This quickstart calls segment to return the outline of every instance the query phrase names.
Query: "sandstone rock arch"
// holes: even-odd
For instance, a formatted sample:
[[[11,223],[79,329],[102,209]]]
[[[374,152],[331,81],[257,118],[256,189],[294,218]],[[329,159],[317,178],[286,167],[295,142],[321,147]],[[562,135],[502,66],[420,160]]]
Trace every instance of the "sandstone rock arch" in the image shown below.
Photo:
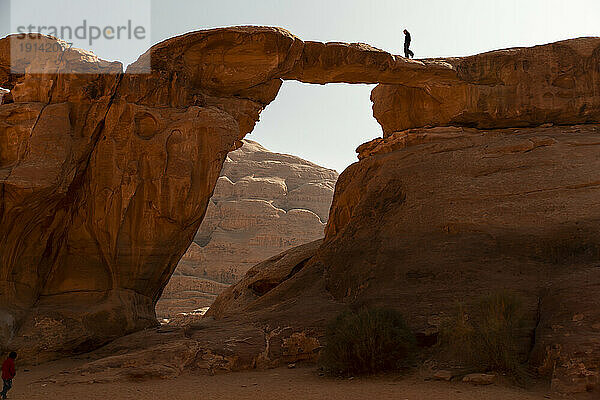
[[[121,335],[155,325],[154,304],[200,224],[225,157],[254,126],[262,109],[275,99],[283,79],[319,84],[338,82],[381,84],[373,91],[374,113],[388,138],[396,131],[425,126],[473,126],[491,128],[600,121],[599,67],[600,39],[590,38],[525,49],[511,49],[458,59],[413,61],[398,57],[362,44],[304,42],[283,29],[263,27],[235,27],[189,33],[155,45],[124,73],[119,63],[109,63],[80,50],[63,48],[62,53],[33,58],[10,53],[10,37],[0,40],[0,87],[10,88],[13,103],[0,105],[0,187],[0,306],[2,346],[19,347],[39,361],[66,351],[87,351]],[[351,216],[340,208],[327,229],[330,237]],[[151,58],[152,74],[142,74],[139,66]],[[54,38],[31,35],[28,40],[58,42]],[[28,72],[42,67],[44,75]],[[535,61],[542,57],[549,60],[542,64]]]

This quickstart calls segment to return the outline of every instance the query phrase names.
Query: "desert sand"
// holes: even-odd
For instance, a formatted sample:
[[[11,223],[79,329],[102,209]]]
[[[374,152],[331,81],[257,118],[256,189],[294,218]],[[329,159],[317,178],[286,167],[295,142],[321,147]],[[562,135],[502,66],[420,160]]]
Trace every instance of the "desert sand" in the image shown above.
[[[98,399],[125,400],[133,399],[140,400],[169,399],[175,400],[210,399],[259,399],[263,400],[322,399],[375,399],[481,400],[509,400],[570,399],[552,394],[543,387],[524,389],[501,383],[488,386],[474,386],[460,382],[442,382],[427,380],[427,372],[417,372],[410,375],[389,375],[365,378],[340,379],[320,376],[314,365],[303,365],[293,369],[281,368],[263,371],[250,371],[224,374],[210,375],[188,373],[172,380],[156,380],[137,382],[119,382],[61,385],[54,383],[51,377],[64,370],[72,368],[86,360],[81,359],[52,362],[27,369],[21,368],[14,382],[14,388],[9,394],[9,399],[63,399],[94,400]]]

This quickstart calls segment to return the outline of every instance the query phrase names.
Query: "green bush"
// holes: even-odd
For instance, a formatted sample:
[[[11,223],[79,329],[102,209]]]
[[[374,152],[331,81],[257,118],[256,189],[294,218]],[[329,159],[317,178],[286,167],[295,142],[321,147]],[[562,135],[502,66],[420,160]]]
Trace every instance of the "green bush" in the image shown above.
[[[525,321],[521,300],[516,295],[505,292],[499,292],[480,299],[468,314],[463,305],[459,306],[455,316],[442,332],[441,344],[447,346],[456,358],[476,369],[486,371],[490,370],[505,373],[519,380],[526,377],[526,369],[520,355],[519,334],[522,338],[522,331]]]
[[[399,312],[389,309],[364,309],[357,312],[346,312],[341,314],[326,327],[326,345],[321,355],[320,363],[326,372],[337,375],[348,374],[371,374],[379,372],[396,370],[404,365],[415,347],[415,339]]]

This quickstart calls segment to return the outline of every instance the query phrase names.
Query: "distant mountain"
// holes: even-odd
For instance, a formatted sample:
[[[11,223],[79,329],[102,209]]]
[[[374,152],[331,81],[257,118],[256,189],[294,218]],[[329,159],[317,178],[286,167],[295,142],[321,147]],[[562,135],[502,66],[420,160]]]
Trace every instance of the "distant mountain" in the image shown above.
[[[256,142],[245,140],[241,148],[229,154],[208,207],[207,214],[193,242],[179,264],[156,307],[159,318],[168,318],[182,312],[189,312],[210,305],[225,288],[241,279],[252,266],[290,248],[322,238],[338,174],[334,171],[317,165],[295,156],[270,152]]]

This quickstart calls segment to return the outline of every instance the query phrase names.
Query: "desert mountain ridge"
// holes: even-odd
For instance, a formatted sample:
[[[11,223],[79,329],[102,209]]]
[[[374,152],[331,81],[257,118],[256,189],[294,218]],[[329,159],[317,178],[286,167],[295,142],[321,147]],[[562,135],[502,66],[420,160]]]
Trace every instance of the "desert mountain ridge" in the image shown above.
[[[242,147],[228,154],[207,209],[207,213],[192,243],[182,258],[157,304],[157,314],[159,318],[171,319],[181,313],[197,312],[211,305],[216,297],[230,285],[238,282],[252,266],[291,248],[323,238],[338,173],[295,156],[271,152],[255,141],[244,139]]]

